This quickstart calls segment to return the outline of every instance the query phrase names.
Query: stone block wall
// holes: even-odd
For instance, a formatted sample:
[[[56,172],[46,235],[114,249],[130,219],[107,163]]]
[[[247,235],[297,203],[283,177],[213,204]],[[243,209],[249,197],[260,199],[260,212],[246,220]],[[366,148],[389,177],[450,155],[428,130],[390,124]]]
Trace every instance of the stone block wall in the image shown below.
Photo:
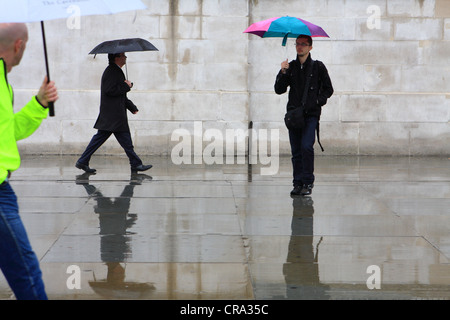
[[[93,128],[98,112],[101,75],[108,62],[105,55],[92,56],[87,53],[99,43],[106,40],[136,37],[147,39],[158,48],[158,52],[128,53],[128,65],[123,68],[135,85],[128,96],[141,109],[137,115],[129,114],[130,127],[137,153],[149,155],[169,155],[178,141],[171,140],[174,130],[185,129],[195,138],[194,125],[201,123],[203,130],[214,129],[224,134],[215,140],[225,139],[225,130],[247,130],[251,122],[254,129],[279,130],[279,148],[281,154],[289,154],[289,143],[283,119],[287,95],[276,96],[272,88],[282,60],[295,58],[294,38],[289,40],[287,47],[281,47],[281,39],[273,38],[265,39],[242,33],[251,23],[275,16],[297,16],[323,26],[331,39],[315,38],[311,57],[326,63],[336,92],[324,108],[321,123],[321,140],[327,155],[450,155],[450,1],[446,0],[200,0],[144,0],[147,10],[104,16],[91,16],[45,22],[51,78],[56,81],[60,94],[56,107],[56,116],[46,120],[35,135],[19,143],[22,153],[62,154],[80,154],[95,132]],[[45,72],[40,25],[36,23],[28,24],[30,37],[22,63],[8,75],[15,92],[15,110],[20,109],[40,85]],[[124,153],[114,138],[110,140],[97,152],[105,154],[119,154]],[[202,149],[211,142],[203,137]]]

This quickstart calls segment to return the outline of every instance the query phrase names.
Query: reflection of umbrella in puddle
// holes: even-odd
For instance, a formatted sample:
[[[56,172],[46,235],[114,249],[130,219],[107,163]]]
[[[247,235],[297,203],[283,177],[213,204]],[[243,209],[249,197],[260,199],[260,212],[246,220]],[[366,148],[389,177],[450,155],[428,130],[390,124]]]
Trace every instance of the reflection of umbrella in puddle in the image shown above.
[[[86,173],[76,177],[76,183],[84,186],[88,195],[94,199],[98,203],[94,207],[95,213],[99,214],[99,218],[101,241],[101,258],[106,264],[108,269],[106,280],[97,280],[95,274],[93,274],[94,280],[89,282],[90,287],[99,295],[105,298],[116,299],[143,299],[150,298],[156,288],[150,283],[142,283],[125,281],[125,268],[121,265],[131,253],[131,249],[129,246],[129,236],[131,232],[127,231],[135,222],[137,215],[129,213],[130,202],[132,197],[135,186],[140,184],[145,180],[150,180],[153,178],[144,174],[132,174],[130,178],[130,183],[125,186],[120,196],[113,200],[103,195],[101,191],[89,182],[90,174]]]
[[[119,262],[107,263],[108,269],[107,280],[97,280],[94,273],[94,280],[89,282],[90,287],[99,295],[106,298],[117,299],[149,299],[156,289],[153,284],[149,283],[128,282],[124,281],[125,277],[125,269]]]

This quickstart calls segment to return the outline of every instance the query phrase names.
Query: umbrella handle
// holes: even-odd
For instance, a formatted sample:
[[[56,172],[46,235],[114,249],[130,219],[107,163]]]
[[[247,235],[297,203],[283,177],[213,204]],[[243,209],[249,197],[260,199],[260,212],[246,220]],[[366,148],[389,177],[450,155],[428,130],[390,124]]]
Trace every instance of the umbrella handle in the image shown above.
[[[286,59],[289,59],[288,46],[285,46],[285,53]]]
[[[46,70],[48,83],[50,82],[50,76],[48,62],[47,50],[45,34],[44,23],[45,22],[41,21],[41,27],[43,40],[44,52],[46,66]],[[54,110],[54,102],[49,102],[48,105],[49,113],[50,117],[53,117],[55,115]]]
[[[54,117],[55,116],[54,107],[54,102],[49,102],[48,107],[49,111],[49,115],[50,117]]]
[[[283,38],[282,46],[286,46],[287,40],[289,34],[287,33]]]

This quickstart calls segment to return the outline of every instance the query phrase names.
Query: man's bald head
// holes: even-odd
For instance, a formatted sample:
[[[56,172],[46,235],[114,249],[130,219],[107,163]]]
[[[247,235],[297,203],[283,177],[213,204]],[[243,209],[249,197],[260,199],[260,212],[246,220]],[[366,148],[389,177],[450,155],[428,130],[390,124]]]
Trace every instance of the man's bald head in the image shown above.
[[[0,50],[13,45],[15,41],[20,39],[23,40],[28,40],[28,31],[26,25],[23,23],[0,23]]]
[[[22,58],[28,39],[28,30],[26,24],[22,23],[0,23],[0,58],[4,59],[8,67],[8,73],[12,67],[18,65]]]

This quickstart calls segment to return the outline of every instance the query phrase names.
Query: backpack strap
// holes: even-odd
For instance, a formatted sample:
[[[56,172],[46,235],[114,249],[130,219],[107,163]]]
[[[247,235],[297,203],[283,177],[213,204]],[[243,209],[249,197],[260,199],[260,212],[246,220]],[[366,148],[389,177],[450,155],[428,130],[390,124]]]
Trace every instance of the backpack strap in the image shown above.
[[[311,59],[310,72],[308,72],[307,76],[307,80],[305,88],[305,92],[304,92],[302,104],[305,105],[306,101],[307,94],[309,87],[310,81],[312,77],[313,71],[314,73],[314,68],[315,60]],[[320,141],[320,115],[318,121],[316,128],[317,140],[317,141],[322,151],[323,153],[324,151],[324,149]]]
[[[308,69],[305,71],[307,72],[306,77],[306,81],[304,89],[304,91],[301,102],[303,108],[304,107],[305,107],[309,90],[309,88],[311,80],[313,73],[314,63],[315,61],[311,59],[311,62]]]
[[[309,67],[307,71],[307,77],[303,96],[301,102],[301,106],[304,108],[307,98],[307,94],[309,90],[310,83],[314,70],[315,60],[311,59],[311,62]],[[320,141],[320,115],[318,121],[316,128],[317,140],[317,141],[322,151],[324,153],[324,149]]]
[[[316,129],[317,136],[317,140],[320,147],[322,151],[323,152],[324,152],[324,148],[323,148],[321,143],[320,140],[320,133],[319,135],[320,129],[320,117],[319,117]]]

